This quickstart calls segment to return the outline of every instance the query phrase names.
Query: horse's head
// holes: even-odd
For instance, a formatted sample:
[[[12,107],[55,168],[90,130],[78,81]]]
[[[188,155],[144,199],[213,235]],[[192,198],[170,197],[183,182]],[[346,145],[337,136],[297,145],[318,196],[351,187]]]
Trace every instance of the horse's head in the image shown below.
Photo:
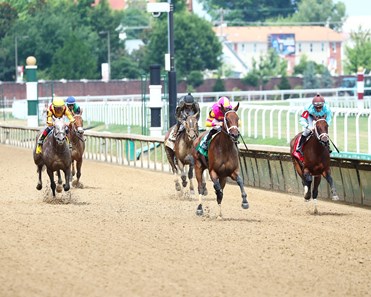
[[[329,146],[328,124],[326,120],[327,119],[322,118],[315,121],[313,121],[314,132],[316,137],[319,141],[319,142],[325,146]]]
[[[239,107],[239,103],[232,109],[225,109],[222,105],[221,107],[222,111],[224,114],[224,122],[223,129],[225,129],[227,133],[231,138],[236,143],[240,135],[239,130],[239,117],[237,113],[237,111]]]
[[[83,124],[83,120],[81,114],[75,114],[74,116],[75,122],[74,126],[77,131],[77,133],[81,135],[82,134],[84,133]]]
[[[66,126],[63,120],[64,119],[60,119],[56,118],[54,122],[53,135],[54,139],[56,140],[58,145],[59,145],[63,144],[66,140]]]
[[[199,133],[198,128],[198,119],[197,121],[198,111],[195,115],[191,115],[187,117],[187,118],[184,122],[185,131],[188,138],[192,141],[196,139]]]

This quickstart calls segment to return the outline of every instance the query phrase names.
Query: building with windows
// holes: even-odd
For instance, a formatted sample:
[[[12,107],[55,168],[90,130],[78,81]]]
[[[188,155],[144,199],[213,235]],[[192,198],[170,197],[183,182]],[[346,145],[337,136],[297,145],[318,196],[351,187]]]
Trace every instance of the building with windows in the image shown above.
[[[275,49],[279,55],[288,61],[288,74],[292,73],[295,66],[299,63],[302,56],[305,55],[310,60],[326,66],[332,75],[339,75],[343,73],[342,64],[343,55],[342,51],[344,39],[344,35],[326,27],[314,26],[271,26],[237,27],[222,26],[214,27],[214,31],[223,43],[228,45],[248,68],[251,68],[253,59],[258,62],[260,57],[266,54],[270,47]],[[228,54],[224,51],[224,55]]]

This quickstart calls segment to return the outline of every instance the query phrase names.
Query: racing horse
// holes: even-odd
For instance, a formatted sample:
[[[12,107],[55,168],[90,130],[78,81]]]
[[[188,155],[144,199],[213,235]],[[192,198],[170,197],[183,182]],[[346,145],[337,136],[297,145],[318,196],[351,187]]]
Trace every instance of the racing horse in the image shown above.
[[[166,155],[172,169],[173,174],[176,175],[175,182],[175,188],[183,194],[183,190],[187,185],[187,174],[185,168],[187,164],[189,166],[188,171],[188,177],[190,185],[190,195],[194,195],[194,188],[192,180],[193,178],[194,164],[194,160],[192,154],[193,142],[199,134],[198,127],[198,121],[197,119],[198,113],[193,115],[189,115],[183,123],[184,128],[179,134],[175,141],[174,148],[172,149],[166,145],[165,148]],[[166,143],[174,126],[173,125],[165,135],[165,143]],[[182,182],[183,189],[181,186],[179,179],[179,171]]]
[[[206,184],[203,178],[203,173],[205,169],[208,169],[211,180],[212,180],[216,195],[217,202],[219,206],[219,213],[218,217],[222,218],[221,204],[223,197],[223,191],[228,177],[237,182],[240,188],[242,199],[242,209],[249,209],[249,204],[247,200],[247,195],[244,188],[243,180],[239,173],[239,153],[237,145],[237,142],[240,135],[239,130],[239,118],[237,112],[239,106],[239,102],[233,109],[226,109],[221,105],[221,109],[224,115],[224,121],[220,132],[216,134],[210,142],[208,150],[208,158],[201,154],[197,149],[201,140],[207,132],[204,133],[197,138],[194,142],[193,154],[195,161],[195,173],[198,184],[199,204],[196,213],[198,215],[203,215],[202,199],[207,193]]]
[[[304,195],[305,201],[309,201],[312,197],[315,203],[318,195],[318,188],[320,184],[322,175],[326,179],[330,186],[332,195],[332,200],[339,200],[331,174],[330,165],[330,153],[329,149],[330,145],[330,139],[328,133],[328,125],[326,119],[320,118],[313,121],[313,130],[312,132],[303,146],[303,156],[296,151],[297,144],[302,133],[297,134],[290,142],[290,151],[295,170],[301,178],[304,189]],[[312,177],[314,177],[313,189],[311,193]],[[316,207],[315,208],[315,212],[317,212]]]
[[[54,125],[52,130],[45,140],[43,144],[43,150],[42,154],[36,154],[36,145],[33,152],[34,162],[37,166],[38,178],[37,190],[42,190],[42,172],[43,166],[45,166],[50,179],[50,183],[52,191],[53,197],[55,197],[56,185],[54,178],[54,172],[64,171],[65,183],[63,186],[64,191],[68,191],[70,188],[71,162],[71,153],[67,142],[66,131],[66,125],[62,119],[54,119]]]
[[[83,160],[83,156],[85,148],[84,132],[82,114],[75,114],[74,117],[75,121],[74,125],[69,124],[69,130],[70,132],[68,137],[72,145],[72,150],[71,155],[72,159],[71,166],[71,179],[76,175],[77,179],[71,183],[76,187],[83,187],[79,180],[81,176],[81,169]],[[76,164],[76,169],[74,168]]]

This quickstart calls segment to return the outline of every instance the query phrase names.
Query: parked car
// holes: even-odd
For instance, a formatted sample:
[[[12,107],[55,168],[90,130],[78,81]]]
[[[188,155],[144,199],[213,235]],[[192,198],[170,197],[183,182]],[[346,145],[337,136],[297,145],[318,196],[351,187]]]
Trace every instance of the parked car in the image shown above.
[[[353,96],[356,92],[357,94],[357,78],[356,76],[354,77],[346,77],[342,79],[339,89],[341,89],[339,92],[339,96]],[[366,96],[371,96],[371,76],[365,76],[364,81],[364,89],[365,87],[364,94]]]

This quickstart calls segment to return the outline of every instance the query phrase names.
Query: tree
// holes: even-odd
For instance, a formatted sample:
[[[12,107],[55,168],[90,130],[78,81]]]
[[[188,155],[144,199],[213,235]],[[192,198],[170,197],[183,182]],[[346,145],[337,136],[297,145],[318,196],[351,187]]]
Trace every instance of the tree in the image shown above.
[[[308,66],[308,64],[313,64],[315,74],[322,74],[327,69],[324,65],[315,63],[314,61],[309,61],[306,55],[302,55],[299,62],[294,68],[294,75],[303,75]]]
[[[270,49],[266,55],[261,55],[258,62],[253,59],[251,71],[245,76],[242,80],[245,84],[253,86],[259,86],[260,89],[263,89],[264,85],[268,82],[269,78],[273,76],[286,75],[287,63],[284,59],[281,59],[274,49]]]
[[[228,22],[228,25],[241,25],[247,22],[256,22],[258,21],[263,22],[269,18],[286,17],[294,13],[298,1],[294,0],[259,0],[261,1],[253,0],[241,0],[237,1],[233,0],[226,1],[220,0],[202,0],[201,2],[206,10],[212,17],[214,21],[218,21],[223,20]]]
[[[324,26],[328,24],[330,28],[334,29],[339,31],[341,28],[345,19],[345,4],[342,2],[333,3],[333,0],[324,0],[320,1],[316,0],[301,0],[298,5],[298,10],[292,16],[285,19],[280,19],[280,21],[299,23],[310,23]]]
[[[320,86],[322,88],[333,88],[333,80],[330,72],[326,67],[321,75]]]
[[[214,85],[212,89],[213,92],[221,92],[225,91],[225,88],[223,80],[219,76],[216,80]]]
[[[202,85],[203,81],[204,81],[203,76],[203,74],[199,71],[191,71],[188,76],[187,80],[187,84],[193,87],[194,89],[201,85]]]
[[[360,26],[357,31],[351,33],[350,37],[351,41],[351,45],[345,46],[345,51],[346,59],[344,63],[344,72],[348,74],[352,74],[357,73],[359,67],[362,67],[366,69],[371,69],[371,31],[362,29]]]
[[[59,48],[53,58],[53,63],[51,68],[52,78],[55,79],[75,79],[75,80],[83,78],[88,79],[98,79],[98,74],[96,70],[96,58],[86,43],[73,34],[67,39],[62,48]],[[82,64],[85,67],[81,67]]]
[[[0,3],[0,39],[3,38],[10,29],[16,20],[18,16],[18,14],[15,8],[10,5],[10,4],[3,2],[4,3]]]
[[[308,63],[306,68],[303,74],[303,88],[306,89],[315,89],[320,87],[320,85],[316,75],[316,72],[315,67],[313,63]]]
[[[211,70],[218,69],[221,63],[222,46],[212,29],[211,24],[195,15],[187,12],[181,12],[179,13],[174,13],[174,30],[175,66],[178,78],[187,78],[192,71],[203,71],[207,69]],[[150,35],[147,48],[145,54],[144,66],[147,70],[151,64],[158,64],[163,65],[164,61],[164,54],[168,52],[168,28],[166,16],[160,16],[158,20],[155,20],[155,24],[152,32]]]

